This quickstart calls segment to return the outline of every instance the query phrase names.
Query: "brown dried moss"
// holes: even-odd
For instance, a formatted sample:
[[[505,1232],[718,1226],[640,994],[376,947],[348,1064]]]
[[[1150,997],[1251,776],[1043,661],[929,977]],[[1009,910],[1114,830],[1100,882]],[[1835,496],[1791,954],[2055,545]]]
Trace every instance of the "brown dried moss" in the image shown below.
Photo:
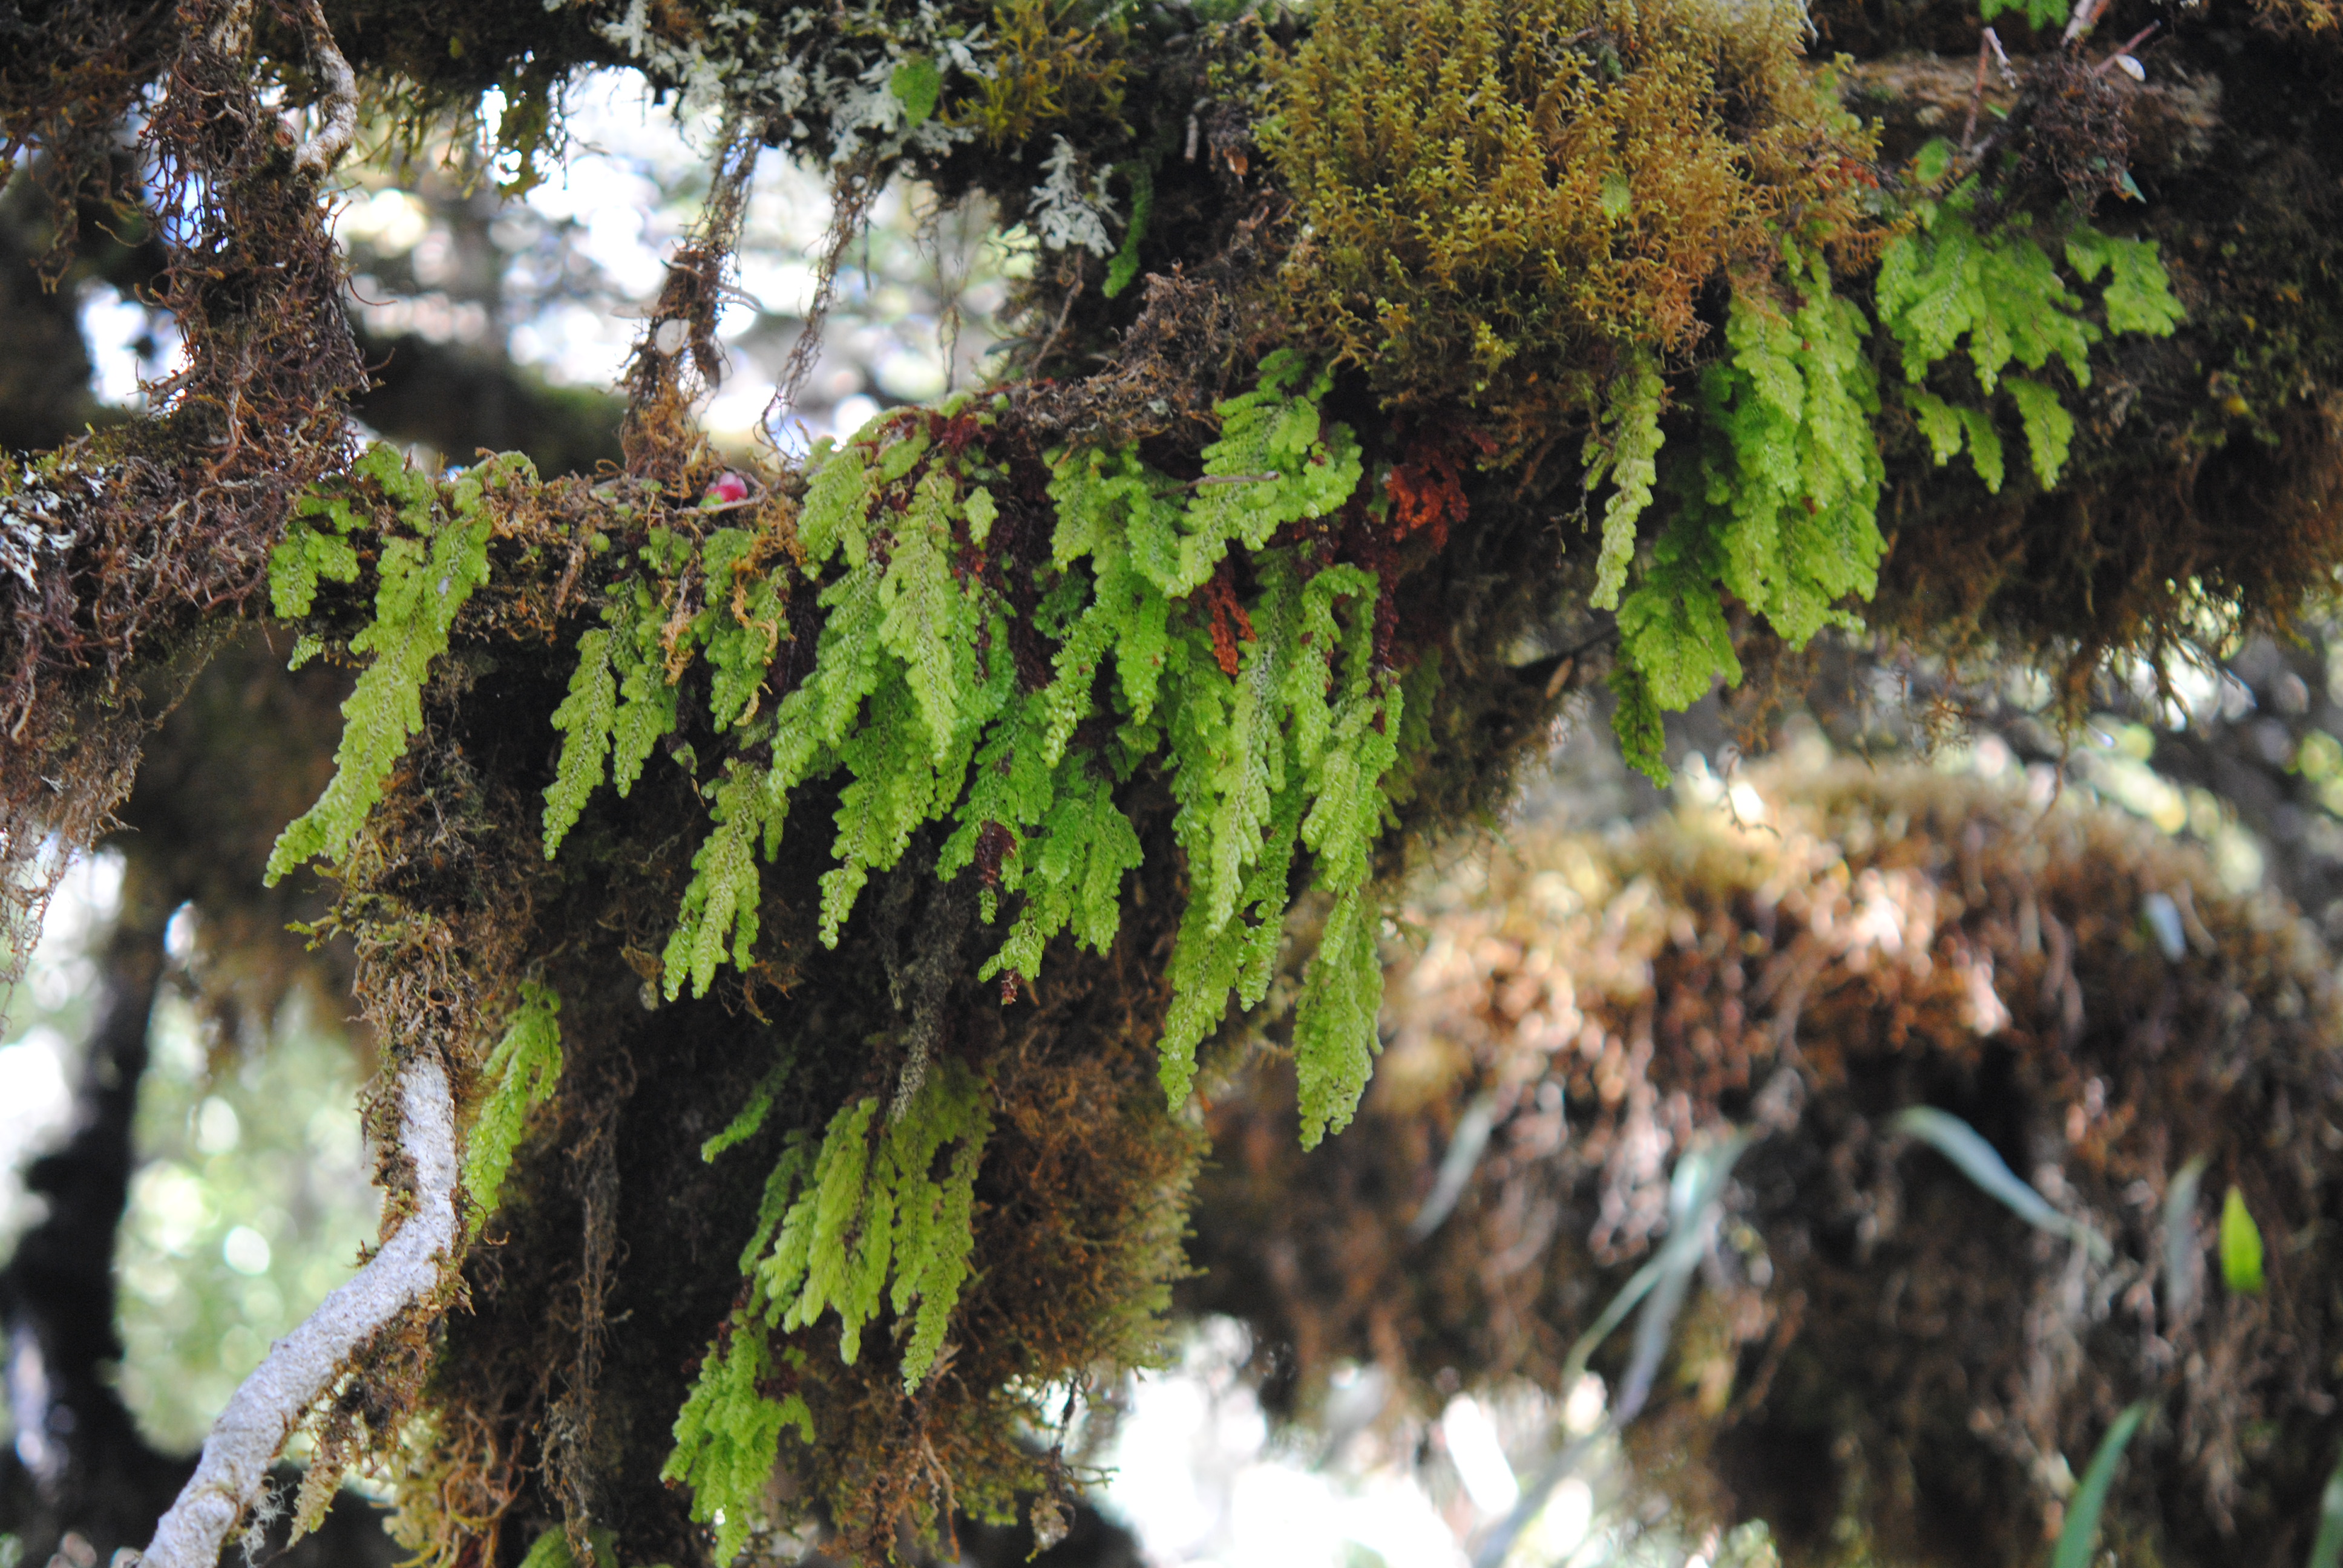
[[[1617,844],[1522,831],[1455,869],[1414,908],[1429,944],[1395,970],[1385,1060],[1353,1132],[1303,1161],[1276,1135],[1275,1093],[1222,1101],[1210,1121],[1222,1160],[1200,1184],[1197,1306],[1245,1313],[1264,1342],[1292,1347],[1291,1399],[1307,1400],[1341,1357],[1380,1362],[1421,1389],[1444,1366],[1482,1380],[1554,1377],[1572,1340],[1646,1253],[1664,1221],[1669,1157],[1732,1122],[1781,1126],[1744,1156],[1707,1286],[1634,1445],[1668,1471],[1695,1513],[1769,1519],[1789,1561],[1998,1564],[2032,1559],[2058,1519],[2054,1459],[2078,1466],[2117,1406],[2146,1394],[2159,1411],[2117,1486],[2107,1540],[2132,1561],[2274,1564],[2301,1560],[2341,1428],[2323,1384],[2343,1339],[2332,1271],[2316,1241],[2343,1203],[2331,1151],[2343,1138],[2332,958],[2288,910],[2222,893],[2200,862],[2137,822],[1917,770],[1878,775],[1844,764],[1805,784],[1786,770],[1752,770],[1768,815],[1745,829],[1703,808]],[[2160,1198],[2184,1159],[2207,1156],[2208,1193],[2237,1183],[2272,1241],[2268,1294],[2237,1297],[2208,1282],[2177,1320],[2161,1274]],[[1931,1151],[1890,1134],[1890,1112],[1926,1102],[1966,1117],[2022,1171],[2117,1242],[2110,1264],[2028,1230]],[[1489,1095],[1498,1126],[1455,1211],[1423,1242],[1407,1234],[1466,1103]],[[2167,959],[2141,912],[2155,895],[2172,900],[2187,937]]]
[[[0,477],[0,525],[10,567],[0,667],[0,926],[15,972],[47,890],[30,866],[50,831],[72,844],[90,842],[128,788],[143,718],[124,681],[140,658],[152,662],[184,646],[203,622],[246,604],[261,588],[266,559],[293,495],[347,455],[342,401],[364,377],[339,305],[342,274],[311,177],[299,173],[248,62],[225,55],[208,40],[217,6],[190,5],[176,16],[159,99],[146,118],[141,139],[156,166],[160,208],[176,213],[159,301],[177,319],[186,348],[182,369],[156,389],[161,417],[91,435]],[[53,41],[62,52],[48,63],[67,88],[92,71],[114,82],[131,43],[116,29]],[[60,137],[57,116],[72,111],[35,96],[5,101],[5,136]],[[70,135],[111,134],[110,105],[95,98],[78,108],[110,117]]]

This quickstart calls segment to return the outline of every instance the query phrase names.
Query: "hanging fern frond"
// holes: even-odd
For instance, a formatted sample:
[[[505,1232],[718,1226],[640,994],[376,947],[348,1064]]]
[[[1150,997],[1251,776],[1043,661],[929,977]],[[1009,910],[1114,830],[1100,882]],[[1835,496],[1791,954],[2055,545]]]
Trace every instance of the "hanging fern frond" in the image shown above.
[[[441,487],[408,471],[392,455],[353,470],[354,479],[368,479],[397,509],[396,521],[377,517],[380,540],[373,620],[349,642],[353,654],[374,656],[342,709],[345,724],[332,779],[320,800],[283,831],[269,857],[264,879],[270,885],[313,857],[340,860],[380,798],[387,779],[422,724],[421,692],[434,661],[445,651],[456,615],[488,575],[488,548],[494,516],[480,504],[488,487],[535,484],[535,468],[518,454],[498,457]],[[327,537],[309,530],[272,557],[272,598],[305,607],[314,594],[321,565],[330,575],[341,558],[318,542]]]

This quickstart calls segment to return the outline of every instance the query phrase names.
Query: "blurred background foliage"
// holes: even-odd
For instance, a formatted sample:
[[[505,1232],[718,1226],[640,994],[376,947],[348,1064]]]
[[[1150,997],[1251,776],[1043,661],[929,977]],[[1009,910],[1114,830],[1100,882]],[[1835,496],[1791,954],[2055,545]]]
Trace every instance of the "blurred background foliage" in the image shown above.
[[[367,1070],[340,1030],[310,1018],[306,1000],[288,1005],[258,1050],[206,1050],[197,1012],[184,996],[166,995],[156,1010],[152,1060],[142,1091],[136,1138],[142,1157],[116,1256],[126,1352],[120,1391],[152,1442],[171,1452],[194,1448],[238,1382],[259,1362],[269,1342],[301,1321],[344,1278],[377,1231],[377,1199],[361,1136],[357,1093]]]

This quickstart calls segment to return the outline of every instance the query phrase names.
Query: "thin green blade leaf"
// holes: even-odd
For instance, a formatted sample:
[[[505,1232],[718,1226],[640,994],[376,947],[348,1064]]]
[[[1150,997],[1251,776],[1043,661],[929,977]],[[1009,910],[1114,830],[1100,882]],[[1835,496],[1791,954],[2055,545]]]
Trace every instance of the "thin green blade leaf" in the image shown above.
[[[2162,1221],[2167,1325],[2175,1325],[2183,1321],[2195,1302],[2198,1257],[2196,1223],[2196,1211],[2206,1160],[2200,1153],[2185,1163],[2168,1185],[2164,1201]]]
[[[1709,1218],[1738,1159],[1756,1135],[1737,1131],[1719,1143],[1688,1152],[1680,1159],[1671,1186],[1671,1229],[1660,1249],[1628,1282],[1571,1349],[1557,1385],[1566,1390],[1575,1387],[1592,1354],[1635,1307],[1664,1282],[1677,1282],[1653,1301],[1661,1309],[1654,1323],[1639,1326],[1639,1342],[1664,1344],[1668,1327],[1683,1299],[1683,1284],[1704,1253]],[[1648,1383],[1651,1369],[1640,1367],[1646,1354],[1656,1363],[1656,1354],[1641,1349],[1626,1382]],[[1634,1412],[1622,1408],[1623,1422]]]
[[[2337,1568],[2343,1561],[2343,1463],[2339,1463],[2323,1491],[2318,1528],[2306,1568]]]
[[[2091,1227],[2059,1211],[2036,1189],[2015,1174],[1987,1141],[1962,1119],[1933,1107],[1915,1106],[1897,1113],[1891,1126],[1930,1145],[1955,1163],[1976,1186],[2031,1224],[2056,1234],[2069,1235],[2085,1245],[2095,1256],[2106,1257],[2110,1245]]]
[[[2052,1562],[2052,1568],[2088,1568],[2097,1542],[2101,1513],[2125,1452],[2149,1411],[2149,1402],[2143,1400],[2133,1402],[2119,1414],[2102,1439],[2068,1507]]]

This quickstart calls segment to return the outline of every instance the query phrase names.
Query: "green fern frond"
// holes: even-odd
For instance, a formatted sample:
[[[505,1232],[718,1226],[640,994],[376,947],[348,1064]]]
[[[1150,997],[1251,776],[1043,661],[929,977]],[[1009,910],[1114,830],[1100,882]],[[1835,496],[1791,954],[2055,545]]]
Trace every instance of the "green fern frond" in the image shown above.
[[[519,1002],[501,1039],[484,1065],[483,1075],[492,1083],[466,1145],[464,1181],[474,1205],[473,1228],[496,1209],[503,1180],[525,1130],[528,1111],[550,1098],[564,1066],[558,1021],[560,998],[553,990],[529,980],[519,986]]]
[[[1317,949],[1305,969],[1293,1033],[1303,1148],[1314,1148],[1326,1133],[1346,1128],[1372,1073],[1374,1052],[1379,1049],[1378,1019],[1383,991],[1383,969],[1365,894],[1355,887],[1338,897],[1322,927]]]
[[[991,1125],[983,1082],[959,1062],[937,1061],[896,1118],[873,1135],[880,1101],[870,1096],[841,1108],[832,1119],[809,1170],[800,1160],[790,1173],[805,1184],[790,1201],[769,1251],[754,1268],[764,1322],[795,1332],[835,1312],[840,1325],[840,1358],[850,1365],[859,1359],[861,1334],[886,1301],[899,1318],[918,1310],[900,1367],[907,1391],[915,1391],[933,1369],[967,1273],[973,1240],[973,1184]],[[940,1181],[930,1177],[938,1154],[950,1144],[955,1151]]]
[[[2054,487],[2068,456],[2076,428],[2074,420],[2053,388],[2029,378],[2013,377],[2006,385],[2020,415],[2036,473],[2046,490]]]
[[[2069,265],[2085,282],[2095,282],[2104,270],[2110,274],[2101,297],[2108,332],[2162,337],[2171,335],[2186,313],[2171,290],[2169,275],[2161,261],[2157,241],[2114,237],[2083,226],[2068,236],[2065,249]]]
[[[678,692],[667,679],[659,637],[664,613],[647,583],[639,583],[603,613],[613,632],[609,651],[618,683],[618,706],[612,719],[610,769],[613,787],[622,799],[629,794],[658,740],[674,731],[678,721]]]
[[[1882,327],[1900,346],[1906,379],[1916,384],[1966,337],[1977,383],[1989,395],[2012,358],[2038,370],[2054,356],[2063,360],[2078,382],[2088,383],[2088,349],[2103,334],[2077,311],[2082,301],[2066,287],[2041,246],[2021,233],[1980,234],[1968,219],[1969,193],[1937,206],[1931,224],[1894,240],[1884,256],[1875,291]]]
[[[282,618],[297,618],[310,614],[319,579],[347,583],[356,581],[360,565],[356,548],[345,536],[359,523],[347,497],[308,494],[297,500],[282,539],[272,549],[269,561],[269,581],[272,613]],[[322,528],[308,521],[315,517],[326,519]]]
[[[691,625],[694,636],[703,648],[711,674],[709,705],[712,726],[719,733],[752,717],[766,674],[781,641],[789,635],[783,585],[773,574],[752,574],[746,582],[740,582],[741,561],[754,545],[755,536],[744,529],[725,528],[711,534],[702,548],[709,602]]]
[[[551,718],[552,726],[565,736],[554,783],[546,789],[543,835],[546,859],[552,859],[603,778],[618,708],[618,684],[611,668],[611,632],[599,628],[586,633],[579,638],[578,665],[570,678],[567,695]]]
[[[754,1522],[762,1513],[783,1431],[795,1429],[800,1442],[809,1446],[816,1441],[811,1412],[800,1396],[793,1392],[776,1400],[760,1391],[773,1369],[763,1329],[737,1314],[722,1338],[712,1343],[673,1431],[677,1444],[662,1469],[660,1479],[691,1488],[691,1518],[716,1530],[715,1562],[729,1565],[745,1547]]]
[[[1634,553],[1637,520],[1651,503],[1663,437],[1659,422],[1665,391],[1654,357],[1647,350],[1634,354],[1610,390],[1604,420],[1609,432],[1607,445],[1592,432],[1588,437],[1584,487],[1590,493],[1607,477],[1614,491],[1605,505],[1595,585],[1588,600],[1594,608],[1615,609]]]
[[[767,827],[767,799],[762,778],[747,764],[734,759],[716,790],[713,829],[696,853],[679,921],[663,954],[663,988],[669,1000],[677,998],[688,975],[696,995],[705,995],[728,949],[736,966],[746,971],[759,928],[760,879],[757,864],[758,840]]]
[[[431,481],[399,468],[390,475],[378,458],[368,471],[401,506],[400,520],[421,536],[385,533],[378,559],[374,620],[350,641],[353,653],[375,655],[342,709],[346,726],[336,753],[336,772],[317,803],[284,830],[272,850],[263,879],[272,886],[292,869],[316,857],[340,860],[382,794],[388,777],[422,724],[421,692],[433,661],[445,651],[455,617],[488,573],[487,552],[493,520],[478,504],[487,485],[533,484],[537,477],[525,457],[506,454],[449,487],[448,517],[434,513],[418,498],[432,494]]]
[[[945,469],[930,467],[896,524],[892,554],[879,590],[880,643],[902,662],[905,678],[918,705],[934,762],[942,762],[959,738],[962,719],[959,695],[974,686],[974,663],[980,600],[975,582],[964,589],[953,572],[953,523],[959,511],[956,482]],[[890,448],[890,454],[910,449],[910,442]]]

